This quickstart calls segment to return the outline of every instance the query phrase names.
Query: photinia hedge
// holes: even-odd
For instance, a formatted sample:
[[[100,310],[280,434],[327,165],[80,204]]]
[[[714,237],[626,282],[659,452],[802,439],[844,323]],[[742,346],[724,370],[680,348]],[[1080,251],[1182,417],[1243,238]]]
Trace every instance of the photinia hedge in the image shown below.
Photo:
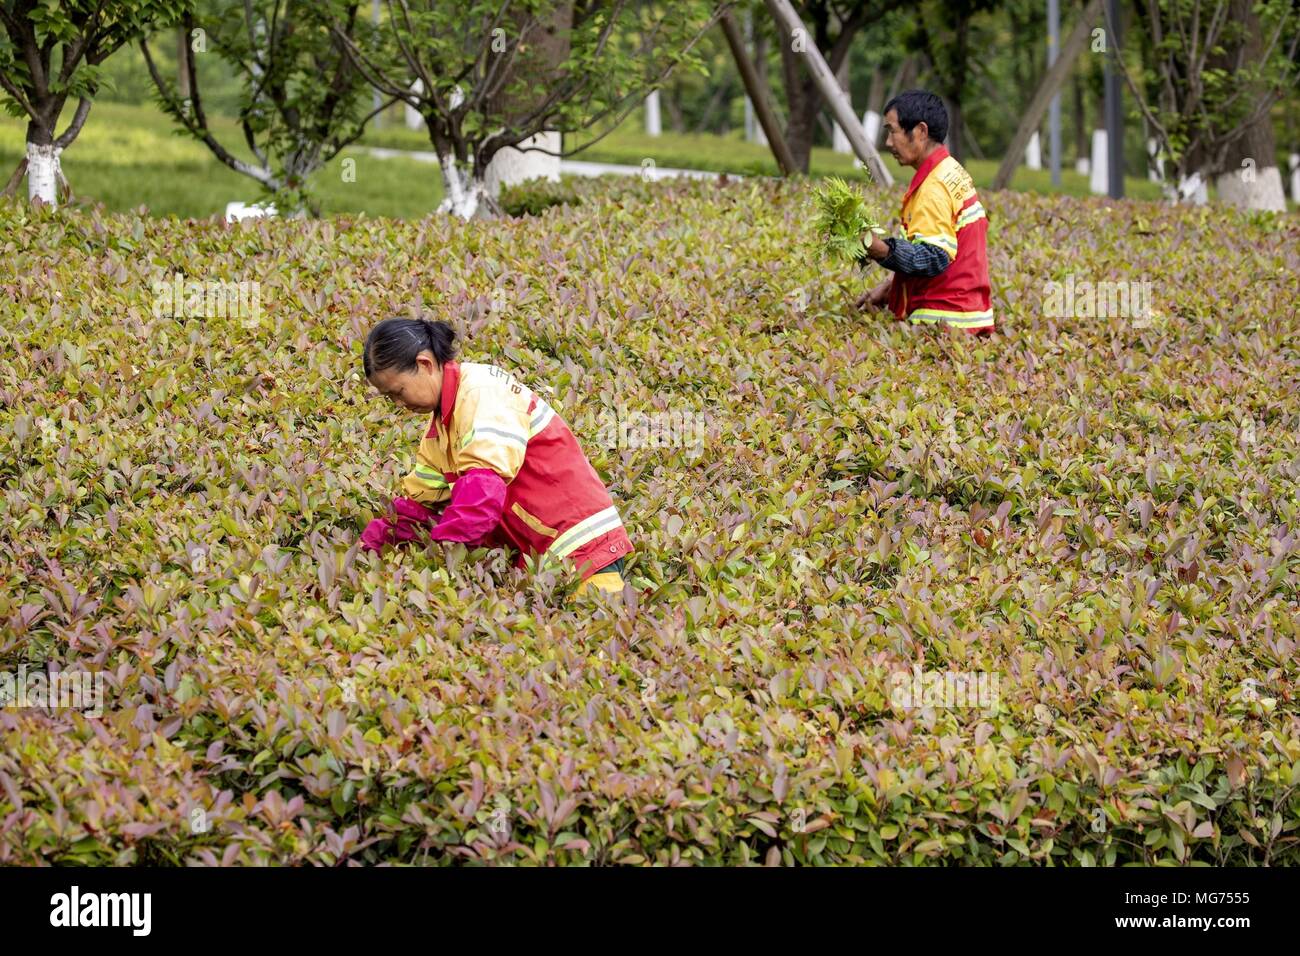
[[[1300,862],[1300,721],[1296,713],[1299,221],[1218,211],[1004,193],[985,195],[998,333],[987,341],[852,312],[851,299],[878,277],[819,257],[808,184],[737,182],[583,184],[578,203],[532,202],[536,216],[492,222],[370,220],[209,222],[0,207],[0,521],[0,677],[97,674],[103,713],[11,701],[0,710],[0,863],[326,864],[1263,863]],[[465,332],[465,356],[514,368],[567,418],[612,490],[635,544],[626,596],[576,595],[570,571],[513,568],[503,553],[437,545],[359,554],[357,534],[397,491],[424,423],[378,398],[361,379],[360,346],[370,324],[393,313],[447,317]],[[1145,289],[1148,308],[1098,317],[1097,301],[1116,285]],[[953,677],[979,676],[979,699],[953,700]],[[870,192],[879,209],[896,209],[897,193]]]

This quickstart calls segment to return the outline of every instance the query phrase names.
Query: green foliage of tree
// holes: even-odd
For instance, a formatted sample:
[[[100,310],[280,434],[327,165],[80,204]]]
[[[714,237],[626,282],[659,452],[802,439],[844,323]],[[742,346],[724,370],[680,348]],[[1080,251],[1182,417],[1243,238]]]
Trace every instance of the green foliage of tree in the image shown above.
[[[370,110],[369,88],[347,54],[344,42],[363,43],[366,26],[360,3],[343,0],[258,0],[241,4],[204,0],[195,15],[184,18],[183,31],[189,42],[180,58],[183,84],[169,82],[157,66],[146,40],[140,46],[164,111],[186,132],[201,142],[225,165],[256,180],[269,192],[279,208],[316,213],[319,207],[307,191],[307,178],[360,136],[369,118],[386,104]],[[203,106],[197,63],[210,57],[218,58],[241,79],[241,94],[238,112],[244,143],[253,161],[243,159],[215,136]]]
[[[700,66],[692,47],[717,14],[719,5],[701,0],[668,4],[633,0],[523,0],[386,0],[376,50],[368,50],[345,32],[337,15],[334,28],[366,79],[380,91],[418,109],[440,161],[448,207],[466,218],[480,209],[496,211],[484,182],[486,168],[498,151],[518,145],[541,131],[573,132],[622,119],[677,68]]]
[[[1157,138],[1165,160],[1166,179],[1180,185],[1194,174],[1223,172],[1237,144],[1268,120],[1271,108],[1285,95],[1294,98],[1300,71],[1300,9],[1289,0],[1143,0],[1146,57],[1136,69],[1120,61],[1132,93],[1153,137]]]
[[[0,0],[0,105],[11,115],[28,119],[27,151],[4,191],[10,195],[29,171],[29,197],[54,203],[56,181],[67,187],[59,162],[59,153],[74,141],[86,121],[94,99],[103,82],[103,62],[118,49],[157,26],[175,22],[187,10],[190,0],[59,0]],[[79,101],[73,116],[61,133],[57,128],[69,98]]]

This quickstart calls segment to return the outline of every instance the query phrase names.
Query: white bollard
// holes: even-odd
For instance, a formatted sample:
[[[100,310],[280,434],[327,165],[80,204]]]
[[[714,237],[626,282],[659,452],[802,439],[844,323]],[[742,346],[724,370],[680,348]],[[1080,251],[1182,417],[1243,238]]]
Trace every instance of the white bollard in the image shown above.
[[[1090,179],[1090,191],[1094,194],[1103,195],[1107,194],[1109,189],[1108,176],[1108,144],[1107,131],[1103,129],[1094,129],[1093,134]]]
[[[661,135],[660,91],[656,89],[650,92],[644,100],[645,122],[645,131],[648,136],[657,137]]]
[[[868,140],[874,145],[880,130],[881,118],[879,114],[869,109],[863,113],[862,122],[864,132]],[[855,158],[854,167],[858,169],[865,168],[861,160]],[[835,126],[835,132],[837,136],[842,135],[839,127]]]
[[[274,204],[264,203],[245,204],[244,202],[234,201],[227,204],[225,212],[225,222],[235,222],[253,218],[276,217],[278,213]]]
[[[869,109],[863,114],[863,125],[867,138],[875,145],[879,135],[881,124],[881,116],[873,110]]]
[[[1028,169],[1035,170],[1042,170],[1042,165],[1040,135],[1038,131],[1033,132],[1025,150],[1025,162]]]
[[[1078,174],[1086,176],[1090,174],[1090,161],[1088,157],[1083,156],[1076,158],[1075,169]]]
[[[833,124],[832,148],[834,152],[846,154],[853,152],[847,136],[838,124]]]

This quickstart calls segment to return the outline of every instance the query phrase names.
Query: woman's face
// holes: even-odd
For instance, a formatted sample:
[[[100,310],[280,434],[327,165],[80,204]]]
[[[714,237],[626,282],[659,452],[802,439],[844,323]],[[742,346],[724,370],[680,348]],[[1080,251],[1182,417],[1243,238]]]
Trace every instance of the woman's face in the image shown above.
[[[380,393],[392,399],[396,404],[413,413],[429,414],[437,410],[440,401],[442,386],[442,370],[428,349],[417,356],[417,368],[406,372],[400,372],[393,369],[387,369],[377,372],[370,377],[369,381]]]

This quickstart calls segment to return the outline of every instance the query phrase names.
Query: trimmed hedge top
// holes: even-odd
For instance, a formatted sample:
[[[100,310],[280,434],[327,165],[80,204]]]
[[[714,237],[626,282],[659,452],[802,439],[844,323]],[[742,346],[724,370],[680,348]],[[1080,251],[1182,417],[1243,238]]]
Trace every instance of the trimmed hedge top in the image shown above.
[[[583,202],[504,222],[350,220],[221,224],[0,208],[0,487],[6,533],[0,556],[0,671],[102,672],[104,713],[0,708],[0,863],[677,862],[1299,862],[1300,722],[1296,719],[1299,225],[1296,219],[1005,193],[984,196],[999,333],[988,342],[851,312],[849,301],[873,276],[815,258],[808,185],[747,181],[582,186]],[[378,399],[361,379],[360,343],[379,317],[422,312],[460,324],[467,356],[516,368],[571,424],[615,496],[637,550],[627,569],[637,597],[575,599],[573,575],[514,571],[503,554],[453,547],[357,554],[357,534],[395,491],[423,424]],[[1140,316],[1080,316],[1099,283],[1148,284],[1152,310]],[[189,284],[257,283],[231,316],[190,295]],[[953,706],[952,689],[976,674],[985,680],[978,706]]]

